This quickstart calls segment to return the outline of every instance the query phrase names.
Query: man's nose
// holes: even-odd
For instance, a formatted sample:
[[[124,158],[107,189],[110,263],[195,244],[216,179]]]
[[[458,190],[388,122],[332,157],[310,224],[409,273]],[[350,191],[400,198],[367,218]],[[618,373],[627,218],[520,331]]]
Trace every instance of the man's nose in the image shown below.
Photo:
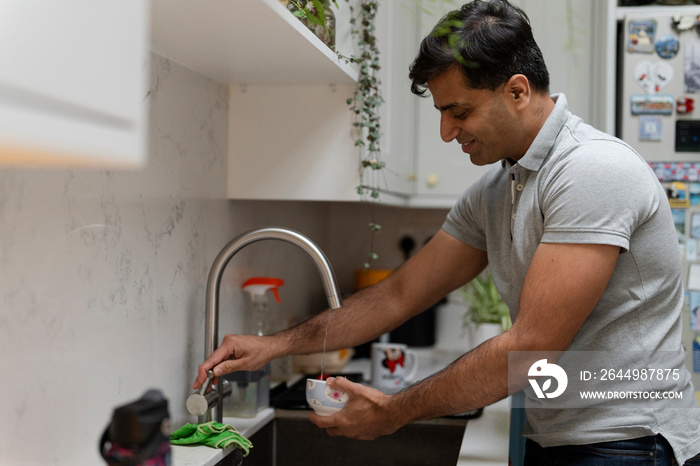
[[[459,129],[450,118],[445,116],[441,116],[440,123],[440,135],[443,141],[448,143],[457,137],[459,133]]]

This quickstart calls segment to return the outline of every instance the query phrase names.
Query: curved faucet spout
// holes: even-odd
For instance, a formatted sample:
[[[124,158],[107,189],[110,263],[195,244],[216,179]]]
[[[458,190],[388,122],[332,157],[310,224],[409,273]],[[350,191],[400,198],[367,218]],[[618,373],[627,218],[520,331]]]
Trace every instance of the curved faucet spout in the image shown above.
[[[207,283],[205,334],[205,358],[209,356],[218,346],[219,296],[220,285],[224,270],[231,259],[240,249],[254,242],[271,239],[284,241],[298,246],[311,256],[316,265],[321,277],[331,311],[342,306],[341,296],[333,270],[325,254],[310,240],[300,233],[285,228],[264,228],[245,233],[230,241],[220,252],[212,264]],[[223,413],[221,400],[216,408],[216,421],[222,422]],[[212,414],[210,410],[206,415],[206,421],[212,421]]]

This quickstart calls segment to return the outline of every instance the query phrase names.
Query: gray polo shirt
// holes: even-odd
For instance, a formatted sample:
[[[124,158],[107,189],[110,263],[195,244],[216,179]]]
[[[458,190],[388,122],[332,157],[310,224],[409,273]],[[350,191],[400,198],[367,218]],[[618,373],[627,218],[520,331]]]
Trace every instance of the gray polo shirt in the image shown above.
[[[464,193],[448,215],[443,227],[447,233],[464,242],[487,252],[490,270],[513,319],[517,319],[520,292],[531,260],[540,243],[608,244],[621,247],[621,253],[608,286],[599,302],[572,342],[569,351],[651,352],[662,350],[676,355],[670,363],[683,374],[674,387],[684,393],[683,409],[549,409],[528,409],[525,435],[545,447],[569,444],[584,444],[633,438],[660,433],[670,442],[680,463],[700,452],[700,414],[681,346],[681,312],[683,301],[680,254],[670,208],[663,189],[647,163],[625,143],[593,128],[569,112],[565,95],[554,95],[555,108],[523,158],[513,165],[505,161],[495,165]]]

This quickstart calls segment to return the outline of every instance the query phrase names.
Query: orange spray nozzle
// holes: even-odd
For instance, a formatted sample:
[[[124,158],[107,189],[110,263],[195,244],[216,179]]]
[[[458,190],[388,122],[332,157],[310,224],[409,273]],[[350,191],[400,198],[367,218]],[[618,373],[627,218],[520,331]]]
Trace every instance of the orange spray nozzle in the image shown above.
[[[281,301],[278,292],[278,288],[284,284],[284,280],[278,278],[266,277],[252,277],[244,282],[242,289],[248,292],[252,295],[256,295],[260,296],[265,294],[268,290],[272,290],[275,299],[279,304]]]

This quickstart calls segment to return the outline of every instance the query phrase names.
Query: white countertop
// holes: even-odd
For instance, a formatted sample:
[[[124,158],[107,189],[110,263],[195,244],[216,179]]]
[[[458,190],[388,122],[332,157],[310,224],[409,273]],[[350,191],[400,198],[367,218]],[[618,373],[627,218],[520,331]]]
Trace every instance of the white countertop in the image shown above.
[[[171,445],[172,457],[172,466],[214,466],[230,453],[234,450],[234,448],[224,449],[219,449],[201,445]],[[244,437],[249,438],[268,423],[274,419],[274,409],[270,408],[266,408],[258,413],[256,417],[252,418],[245,418],[223,417],[223,423],[234,426]]]

